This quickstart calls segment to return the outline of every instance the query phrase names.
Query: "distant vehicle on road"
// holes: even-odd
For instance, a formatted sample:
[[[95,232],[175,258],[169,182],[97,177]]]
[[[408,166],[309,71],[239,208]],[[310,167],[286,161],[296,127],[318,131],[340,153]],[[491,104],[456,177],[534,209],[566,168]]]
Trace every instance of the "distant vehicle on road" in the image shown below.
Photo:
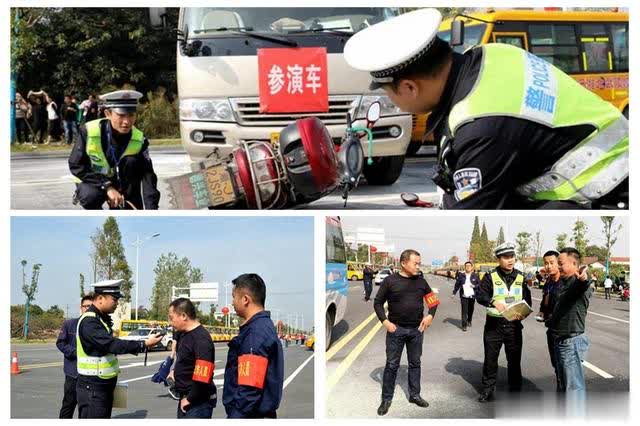
[[[351,262],[347,262],[347,279],[351,281],[362,281],[363,279],[363,270],[359,269],[353,264]]]
[[[383,268],[375,275],[374,280],[375,285],[380,285],[384,279],[392,273],[390,269],[388,268]]]
[[[163,331],[163,329],[157,328],[139,328],[120,338],[123,340],[138,341],[143,341],[149,338],[150,335]],[[160,343],[155,347],[165,350],[171,350],[173,345],[173,338],[172,333],[167,333],[162,339]]]

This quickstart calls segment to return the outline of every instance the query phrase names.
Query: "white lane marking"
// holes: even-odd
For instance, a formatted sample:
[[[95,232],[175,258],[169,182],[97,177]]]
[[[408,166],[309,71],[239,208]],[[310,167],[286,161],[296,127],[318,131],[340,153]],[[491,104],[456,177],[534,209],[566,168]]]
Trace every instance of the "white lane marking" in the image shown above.
[[[590,363],[586,361],[581,362],[583,365],[602,377],[606,379],[610,379],[614,377],[610,374]]]
[[[125,365],[120,367],[120,369],[123,369],[135,367],[139,367],[144,366],[144,362],[135,362],[137,363],[133,363]],[[162,363],[165,360],[157,360],[159,361],[147,362],[147,366],[150,366]]]
[[[293,380],[313,357],[314,357],[315,354],[313,354],[305,360],[285,381],[283,385],[283,391],[288,385],[288,384],[292,382]]]
[[[136,378],[126,380],[118,382],[118,383],[123,384],[132,382],[141,380],[146,379],[153,377],[153,375],[146,375],[148,376],[144,376]]]
[[[631,323],[627,320],[625,320],[617,318],[602,314],[594,312],[590,310],[588,310],[587,313],[602,317],[616,321],[628,324]],[[542,299],[532,297],[533,300],[541,301]]]

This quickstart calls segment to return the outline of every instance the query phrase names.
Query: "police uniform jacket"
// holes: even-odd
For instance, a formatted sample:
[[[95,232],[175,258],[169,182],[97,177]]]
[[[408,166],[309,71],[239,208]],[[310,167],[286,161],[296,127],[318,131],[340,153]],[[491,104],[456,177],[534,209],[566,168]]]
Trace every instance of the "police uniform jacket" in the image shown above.
[[[77,378],[77,363],[76,340],[76,335],[78,320],[80,318],[73,318],[64,321],[57,339],[56,344],[57,348],[64,354],[64,361],[63,370],[65,375],[73,378]]]
[[[86,151],[87,137],[87,131],[85,126],[81,126],[78,140],[73,148],[68,161],[71,173],[85,184],[93,185],[99,188],[103,188],[109,183],[118,188],[122,188],[117,175],[111,178],[96,172],[92,169],[90,159]],[[145,209],[157,209],[160,197],[157,187],[157,176],[154,171],[151,159],[148,152],[149,142],[145,136],[142,149],[136,156],[142,186]],[[116,163],[115,159],[120,157],[125,150],[131,136],[131,132],[127,135],[114,135],[115,143],[109,140],[108,135],[113,134],[109,120],[103,120],[100,124],[102,149],[111,167],[115,167]],[[114,156],[108,154],[113,151]]]
[[[113,324],[110,316],[99,311],[95,306],[91,306],[87,311],[96,313],[96,317],[86,317],[80,322],[79,337],[83,348],[87,355],[96,357],[105,356],[108,354],[137,354],[144,351],[145,347],[143,342],[139,341],[128,341],[115,338],[112,333],[108,331],[101,322],[100,319],[111,328]],[[78,375],[85,380],[100,384],[117,381],[117,377],[107,380],[92,376],[86,376]]]
[[[493,291],[493,281],[491,277],[491,273],[486,273],[479,285],[474,289],[475,293],[476,301],[480,304],[486,307],[492,307]],[[506,272],[499,267],[496,270],[498,274],[502,279],[509,290],[514,282],[518,274],[522,274],[523,273],[514,268],[511,272]],[[524,282],[522,285],[522,298],[531,306],[532,302],[530,289]],[[494,321],[502,321],[509,322],[503,318],[494,317],[487,315],[487,324]],[[508,323],[521,325],[521,321],[512,321]]]
[[[446,209],[520,209],[543,208],[546,202],[533,202],[516,193],[517,187],[541,175],[568,151],[594,131],[593,126],[577,126],[561,129],[552,129],[532,121],[506,116],[479,118],[458,127],[454,140],[448,127],[448,118],[451,108],[470,93],[479,76],[483,49],[471,49],[463,54],[454,53],[452,67],[440,102],[430,116],[427,131],[433,130],[435,141],[442,146],[443,141],[450,140],[450,150],[446,158],[454,185],[466,186],[470,182],[475,182],[475,193],[458,201],[454,194],[444,194],[443,202]],[[599,200],[599,204],[615,204],[620,197],[628,192],[628,180],[624,180],[616,189]],[[553,208],[580,208],[577,203],[568,202],[564,204],[555,202]]]
[[[225,377],[223,395],[223,402],[228,418],[246,418],[270,416],[274,415],[281,401],[284,376],[284,358],[281,344],[268,311],[263,311],[256,314],[241,326],[238,336],[234,337],[229,344],[228,358],[225,370]],[[250,386],[239,383],[239,360],[244,355],[254,355],[266,359],[266,373],[263,385]],[[246,366],[241,366],[242,372],[246,373]]]

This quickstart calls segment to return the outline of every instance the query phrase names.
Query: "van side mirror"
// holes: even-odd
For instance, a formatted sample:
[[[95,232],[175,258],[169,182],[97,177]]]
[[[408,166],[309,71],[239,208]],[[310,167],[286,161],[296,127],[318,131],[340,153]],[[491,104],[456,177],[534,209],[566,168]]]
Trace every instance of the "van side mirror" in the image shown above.
[[[463,45],[464,41],[464,22],[461,20],[454,20],[451,27],[450,42],[451,46],[459,46]]]
[[[167,27],[166,18],[166,8],[149,8],[149,17],[151,26],[155,29],[163,29]]]

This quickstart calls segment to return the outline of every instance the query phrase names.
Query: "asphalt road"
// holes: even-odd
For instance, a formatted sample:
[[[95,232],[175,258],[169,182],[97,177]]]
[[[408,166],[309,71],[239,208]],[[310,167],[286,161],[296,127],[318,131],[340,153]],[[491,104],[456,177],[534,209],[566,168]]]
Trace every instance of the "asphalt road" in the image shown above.
[[[45,209],[81,209],[72,204],[72,196],[75,189],[74,179],[68,169],[67,159],[45,155],[38,157],[12,157],[11,162],[11,208],[19,210],[26,209],[40,210]],[[415,192],[425,201],[436,201],[437,197],[435,186],[429,177],[435,160],[426,146],[418,157],[407,158],[402,175],[396,183],[390,186],[369,186],[364,183],[354,190],[349,197],[347,209],[402,209],[407,208],[398,195],[402,192]],[[159,179],[159,188],[161,192],[160,209],[169,209],[167,189],[163,179],[190,172],[189,160],[186,154],[176,151],[158,151],[150,153]],[[343,209],[344,203],[339,193],[335,193],[308,205],[299,207],[307,209]]]
[[[425,333],[422,361],[422,397],[431,403],[427,409],[408,403],[407,367],[406,352],[402,356],[393,402],[387,416],[402,418],[479,418],[512,417],[555,418],[563,414],[555,400],[555,379],[547,351],[545,328],[531,316],[523,322],[524,328],[522,366],[524,381],[522,394],[506,394],[506,358],[503,350],[499,358],[498,391],[496,401],[482,405],[476,401],[481,387],[483,352],[482,336],[485,319],[484,307],[476,304],[472,328],[465,332],[461,330],[459,297],[450,298],[454,281],[430,275],[426,278],[434,290],[438,289],[441,302],[432,325]],[[332,417],[377,417],[376,410],[380,402],[381,383],[385,360],[385,331],[373,312],[373,300],[365,304],[362,295],[362,282],[351,282],[346,316],[334,329],[333,345],[327,352],[327,416]],[[593,417],[622,418],[629,413],[629,303],[616,300],[605,300],[600,296],[594,296],[591,301],[587,321],[587,333],[591,342],[585,369],[588,397],[588,416]],[[541,290],[532,289],[534,312],[539,308]],[[378,287],[374,286],[373,298]]]
[[[11,418],[57,418],[63,394],[64,375],[62,368],[62,355],[53,344],[11,345],[11,352],[17,351],[20,363],[21,374],[11,377]],[[128,409],[113,409],[112,418],[176,418],[177,401],[172,400],[163,384],[151,383],[150,378],[157,370],[169,352],[155,351],[148,354],[148,366],[143,366],[144,354],[136,356],[124,355],[119,357],[122,371],[119,377],[119,382],[128,384]],[[312,352],[301,346],[290,346],[284,349],[285,361],[285,380],[283,398],[277,415],[281,418],[314,418],[314,360]],[[214,381],[218,389],[218,405],[214,410],[213,418],[225,418],[225,412],[221,401],[225,366],[228,347],[224,343],[215,345],[216,365]]]

